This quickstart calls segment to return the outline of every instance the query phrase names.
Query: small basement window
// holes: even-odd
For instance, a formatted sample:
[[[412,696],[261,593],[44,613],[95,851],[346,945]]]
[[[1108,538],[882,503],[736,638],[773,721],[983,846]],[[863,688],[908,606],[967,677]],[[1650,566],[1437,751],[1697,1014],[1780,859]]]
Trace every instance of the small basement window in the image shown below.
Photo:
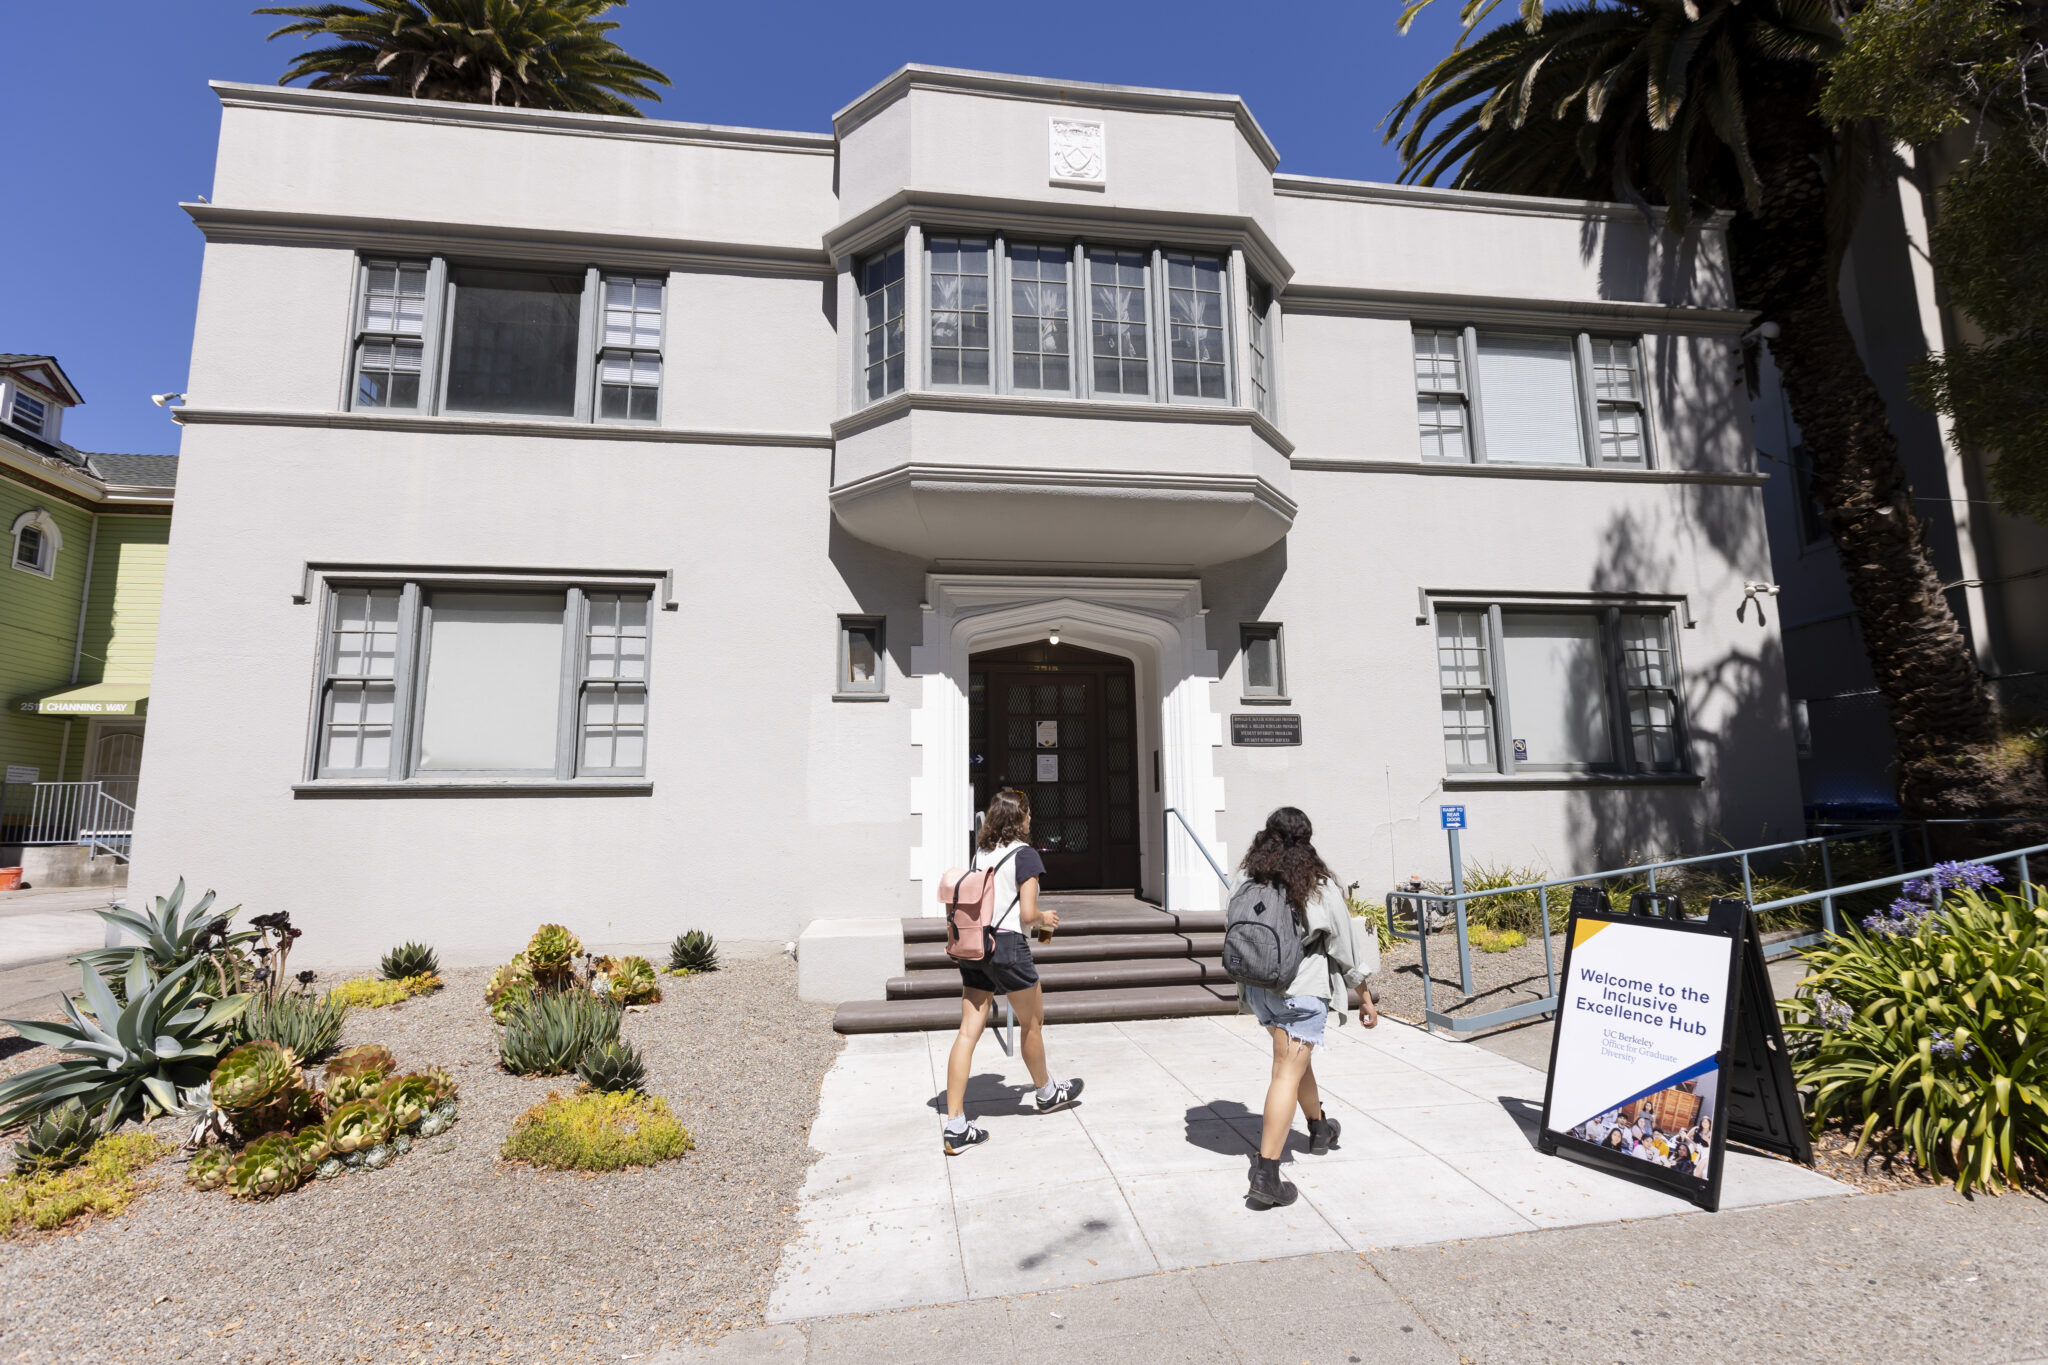
[[[1281,626],[1276,623],[1246,623],[1240,627],[1243,679],[1243,696],[1248,700],[1260,699],[1279,700],[1286,696]]]
[[[881,695],[886,693],[886,660],[884,644],[884,618],[865,616],[842,616],[840,620],[837,692],[848,695]]]

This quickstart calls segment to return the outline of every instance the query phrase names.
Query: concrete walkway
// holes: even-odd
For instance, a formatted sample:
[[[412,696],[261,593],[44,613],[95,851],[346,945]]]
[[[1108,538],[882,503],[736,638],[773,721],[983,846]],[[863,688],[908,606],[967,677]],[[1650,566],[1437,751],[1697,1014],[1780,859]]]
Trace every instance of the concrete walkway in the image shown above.
[[[801,1195],[801,1236],[786,1249],[767,1315],[773,1323],[996,1298],[1192,1268],[1333,1252],[1356,1252],[1697,1212],[1674,1197],[1533,1150],[1544,1074],[1493,1053],[1386,1020],[1378,1029],[1337,1028],[1315,1062],[1327,1110],[1345,1125],[1340,1147],[1323,1158],[1292,1151],[1286,1170],[1304,1197],[1289,1209],[1252,1211],[1242,1199],[1269,1068],[1270,1042],[1249,1017],[1049,1027],[1046,1037],[1054,1074],[1087,1079],[1085,1101],[1055,1116],[1031,1112],[1025,1068],[984,1039],[967,1108],[992,1133],[992,1142],[953,1160],[938,1147],[948,1033],[853,1037],[828,1075],[811,1141],[821,1154]],[[1731,1153],[1724,1169],[1723,1209],[1841,1195],[1849,1188],[1789,1163]]]

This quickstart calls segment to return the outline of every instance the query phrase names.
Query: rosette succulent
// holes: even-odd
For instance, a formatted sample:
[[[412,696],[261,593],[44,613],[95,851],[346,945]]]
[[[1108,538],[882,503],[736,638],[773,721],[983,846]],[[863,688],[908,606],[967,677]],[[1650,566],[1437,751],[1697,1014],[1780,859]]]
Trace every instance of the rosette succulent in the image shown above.
[[[451,1098],[442,1101],[421,1122],[418,1133],[422,1139],[436,1136],[456,1122],[457,1108],[455,1101]]]
[[[534,990],[534,979],[525,953],[517,955],[507,964],[496,969],[486,985],[485,998],[495,1020],[502,1023],[507,1013],[516,1005],[531,996]]]
[[[573,959],[583,953],[583,946],[579,938],[564,926],[545,923],[537,929],[530,941],[524,956],[535,983],[544,986],[557,986],[566,982],[573,973]]]
[[[255,1040],[232,1050],[215,1067],[210,1081],[213,1104],[226,1112],[241,1135],[258,1135],[318,1116],[318,1101],[305,1087],[303,1073],[291,1051],[270,1040]]]
[[[395,1129],[406,1130],[419,1123],[431,1110],[440,1098],[435,1082],[426,1076],[417,1074],[397,1077],[387,1081],[377,1094],[376,1100],[389,1110]]]
[[[98,1134],[89,1111],[75,1099],[47,1111],[31,1122],[15,1146],[15,1167],[20,1174],[68,1169],[83,1159],[97,1140]]]
[[[655,970],[649,960],[642,956],[632,955],[619,960],[611,974],[613,999],[623,1005],[658,1003],[662,996]]]
[[[595,1044],[585,1052],[577,1068],[578,1076],[593,1090],[619,1092],[644,1090],[646,1074],[643,1059],[630,1044],[619,1039]]]
[[[337,1107],[327,1118],[326,1132],[331,1152],[345,1156],[385,1142],[392,1133],[392,1116],[389,1109],[375,1099],[357,1099]]]
[[[543,992],[509,1014],[500,1045],[503,1068],[517,1074],[560,1074],[574,1069],[591,1045],[617,1038],[622,1011],[609,1001],[584,991]]]
[[[701,930],[693,930],[679,936],[672,942],[670,952],[670,970],[680,973],[694,973],[718,970],[718,958],[715,940]]]
[[[309,1167],[316,1167],[330,1157],[332,1150],[325,1123],[314,1123],[304,1128],[293,1136],[302,1156]]]
[[[290,1135],[275,1133],[252,1141],[234,1161],[227,1174],[227,1185],[236,1197],[248,1199],[265,1199],[287,1192],[302,1182],[312,1171],[296,1141]]]
[[[408,942],[387,952],[381,960],[381,974],[385,980],[400,980],[410,977],[438,974],[438,957],[430,946],[414,942]]]
[[[193,1188],[204,1191],[218,1188],[226,1182],[235,1159],[231,1153],[220,1147],[208,1147],[200,1150],[192,1157],[186,1168],[186,1180]]]
[[[330,1108],[373,1094],[396,1069],[396,1059],[389,1049],[377,1044],[366,1044],[342,1050],[326,1066],[323,1088]]]

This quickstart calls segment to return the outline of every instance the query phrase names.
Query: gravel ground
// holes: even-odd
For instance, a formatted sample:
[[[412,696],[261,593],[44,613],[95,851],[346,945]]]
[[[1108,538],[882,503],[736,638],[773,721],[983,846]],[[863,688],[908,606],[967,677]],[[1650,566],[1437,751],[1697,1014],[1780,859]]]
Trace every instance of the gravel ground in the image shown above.
[[[1435,1009],[1449,1014],[1481,1013],[1544,997],[1546,990],[1543,946],[1539,937],[1503,953],[1488,953],[1474,947],[1471,953],[1474,993],[1469,997],[1461,997],[1455,936],[1448,932],[1433,935],[1430,944],[1431,992]],[[1398,940],[1382,954],[1380,969],[1369,983],[1379,993],[1381,1011],[1419,1025],[1424,1019],[1424,994],[1419,947],[1413,942]],[[1562,934],[1552,936],[1553,962],[1561,968],[1565,951]]]
[[[627,1018],[622,1034],[645,1052],[651,1091],[665,1097],[698,1144],[686,1158],[649,1169],[598,1175],[546,1172],[501,1163],[497,1149],[518,1114],[575,1078],[516,1078],[497,1069],[494,1030],[480,994],[489,969],[451,970],[446,990],[393,1008],[352,1013],[343,1043],[384,1042],[407,1068],[443,1065],[460,1085],[460,1123],[378,1172],[359,1172],[258,1205],[188,1189],[174,1158],[153,1169],[158,1185],[120,1217],[0,1244],[0,1362],[137,1361],[620,1361],[760,1323],[783,1244],[796,1235],[795,1196],[815,1155],[806,1142],[824,1073],[840,1047],[826,1008],[796,1001],[793,962],[779,956],[728,961],[723,971],[685,980],[663,977],[666,1001]],[[0,1075],[51,1060],[46,1048],[0,1056]]]

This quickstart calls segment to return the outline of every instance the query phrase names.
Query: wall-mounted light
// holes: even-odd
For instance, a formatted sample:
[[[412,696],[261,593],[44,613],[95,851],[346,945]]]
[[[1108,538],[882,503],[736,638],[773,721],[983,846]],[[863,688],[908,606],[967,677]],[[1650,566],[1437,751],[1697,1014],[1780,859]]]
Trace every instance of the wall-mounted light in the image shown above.
[[[1049,644],[1053,646],[1058,646],[1060,642],[1060,627],[1056,624],[1051,630],[1049,636]]]

